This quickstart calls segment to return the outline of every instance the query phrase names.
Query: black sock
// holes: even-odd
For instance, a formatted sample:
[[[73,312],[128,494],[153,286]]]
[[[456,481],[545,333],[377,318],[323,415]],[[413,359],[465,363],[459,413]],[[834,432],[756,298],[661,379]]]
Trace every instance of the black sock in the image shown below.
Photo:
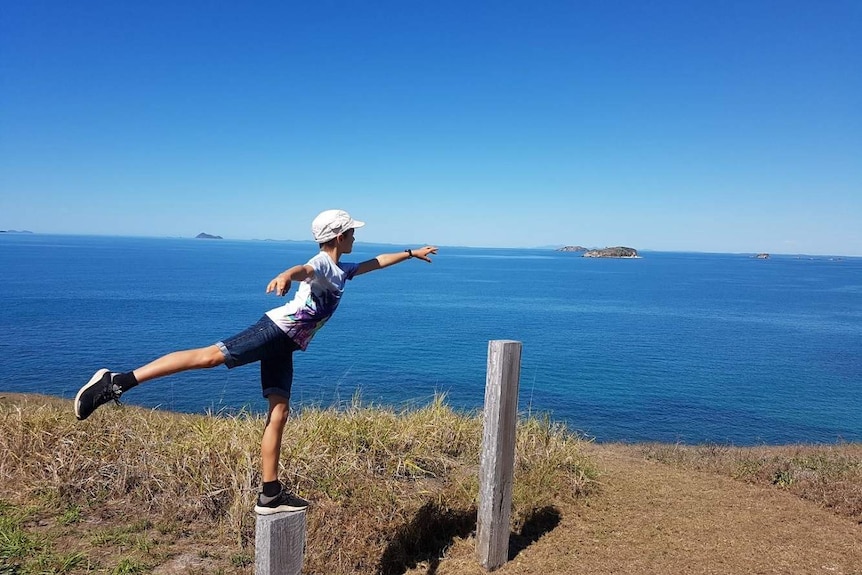
[[[119,386],[121,391],[124,392],[138,385],[138,382],[134,375],[134,372],[128,372],[119,374],[113,377],[112,381],[115,385]]]
[[[273,497],[277,495],[281,492],[282,487],[279,481],[275,480],[277,481],[264,482],[262,487],[263,495],[267,497]]]

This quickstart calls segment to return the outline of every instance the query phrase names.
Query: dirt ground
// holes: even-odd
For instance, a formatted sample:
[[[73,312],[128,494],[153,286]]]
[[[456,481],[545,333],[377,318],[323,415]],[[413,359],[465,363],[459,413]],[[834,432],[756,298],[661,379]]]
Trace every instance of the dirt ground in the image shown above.
[[[500,575],[611,574],[821,574],[838,575],[862,574],[862,525],[778,489],[753,486],[720,476],[683,470],[644,459],[633,447],[592,445],[588,449],[602,471],[601,492],[570,508],[559,510],[559,523],[535,541],[519,551],[503,566],[494,572]],[[413,575],[464,575],[487,573],[474,559],[475,539],[458,539],[439,563],[420,565],[407,572]]]

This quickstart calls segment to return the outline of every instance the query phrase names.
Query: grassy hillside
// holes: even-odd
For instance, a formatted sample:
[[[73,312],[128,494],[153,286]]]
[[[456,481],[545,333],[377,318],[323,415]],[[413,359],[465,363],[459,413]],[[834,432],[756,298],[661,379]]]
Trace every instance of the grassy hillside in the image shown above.
[[[234,417],[187,415],[128,407],[104,407],[83,423],[75,420],[69,401],[40,396],[6,395],[0,401],[0,573],[148,573],[157,566],[178,563],[177,573],[252,573],[253,556],[254,501],[259,485],[259,444],[264,424],[262,416],[246,414]],[[425,408],[399,413],[386,409],[355,405],[340,409],[309,409],[291,419],[285,432],[282,477],[313,502],[309,513],[306,573],[402,573],[412,565],[439,557],[454,538],[468,536],[475,528],[478,456],[482,425],[480,416],[457,414],[439,398]],[[525,545],[558,522],[557,507],[589,494],[597,477],[595,469],[582,453],[580,439],[548,420],[532,419],[521,422],[518,432],[513,524],[515,539]]]
[[[84,423],[75,421],[69,401],[44,396],[0,394],[0,575],[58,573],[138,574],[252,574],[254,551],[254,500],[259,485],[258,454],[264,419],[257,415],[222,416],[188,415],[126,407],[105,406]],[[805,554],[790,557],[773,572],[806,572],[786,567],[805,561],[855,564],[848,554],[862,554],[862,444],[739,448],[725,446],[641,445],[598,445],[585,442],[550,420],[532,418],[519,422],[510,561],[500,573],[570,573],[573,563],[597,573],[641,572],[650,556],[655,573],[686,559],[689,572],[709,572],[715,555],[693,556],[685,531],[700,543],[726,544],[729,522],[739,531],[733,540],[752,544],[751,556],[737,548],[738,570],[725,563],[725,572],[749,572],[753,561],[765,561],[763,551],[796,535]],[[482,422],[478,414],[457,414],[439,398],[424,408],[401,412],[355,404],[339,409],[308,409],[292,418],[285,433],[282,478],[311,500],[304,572],[334,574],[472,573],[476,568],[472,553],[476,516],[477,471]],[[840,519],[817,519],[822,534],[805,544],[808,515],[823,509]],[[789,494],[799,498],[797,506],[787,504]]]

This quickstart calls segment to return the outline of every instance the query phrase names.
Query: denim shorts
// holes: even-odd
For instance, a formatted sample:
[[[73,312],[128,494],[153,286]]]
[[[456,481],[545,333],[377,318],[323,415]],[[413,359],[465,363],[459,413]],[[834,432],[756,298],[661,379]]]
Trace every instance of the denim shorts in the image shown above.
[[[274,394],[289,400],[293,376],[293,352],[299,349],[298,345],[265,314],[256,324],[233,336],[217,343],[225,358],[225,364],[229,369],[258,361],[260,362],[261,383],[264,398]]]

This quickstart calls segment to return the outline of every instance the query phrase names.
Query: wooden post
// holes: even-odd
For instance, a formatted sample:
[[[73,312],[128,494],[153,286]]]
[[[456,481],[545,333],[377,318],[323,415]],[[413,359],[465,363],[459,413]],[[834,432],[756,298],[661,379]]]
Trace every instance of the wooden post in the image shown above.
[[[506,340],[493,340],[489,342],[487,375],[483,416],[484,424],[479,476],[479,495],[477,525],[477,559],[486,570],[493,570],[503,565],[508,559],[513,478],[521,351],[521,342]]]
[[[306,537],[306,512],[302,511],[279,513],[269,515],[257,515],[256,524],[255,559],[255,575],[300,575],[302,568]]]

